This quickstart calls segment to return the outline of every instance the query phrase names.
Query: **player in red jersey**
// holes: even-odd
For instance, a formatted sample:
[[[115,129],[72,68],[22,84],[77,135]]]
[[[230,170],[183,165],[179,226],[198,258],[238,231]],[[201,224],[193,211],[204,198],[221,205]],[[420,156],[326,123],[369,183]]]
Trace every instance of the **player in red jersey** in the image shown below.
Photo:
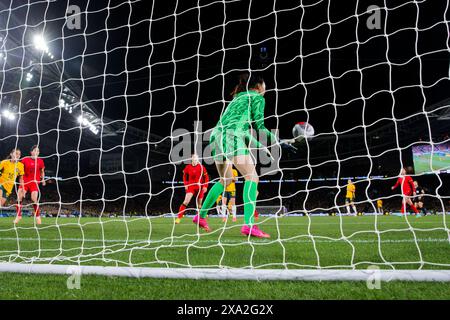
[[[259,220],[259,213],[256,208],[256,204],[255,206],[254,215],[254,219],[257,220]],[[259,191],[257,191],[257,198],[259,195]]]
[[[34,214],[36,218],[36,223],[41,224],[40,210],[39,207],[39,198],[40,192],[39,185],[41,182],[44,187],[46,183],[44,179],[45,173],[45,167],[44,162],[39,156],[40,151],[38,146],[34,145],[30,151],[30,157],[26,157],[21,161],[24,166],[24,173],[25,173],[23,177],[24,181],[23,188],[21,185],[18,191],[17,215],[16,219],[20,220],[21,214],[22,202],[28,192],[30,193],[32,202],[33,202]]]
[[[403,198],[401,212],[403,214],[405,214],[406,210],[406,205],[407,203],[417,216],[419,213],[417,209],[413,203],[411,199],[411,197],[416,195],[416,192],[413,180],[410,176],[406,175],[406,171],[403,167],[400,174],[401,175],[394,186],[392,186],[392,190],[396,189],[399,185],[401,188]]]
[[[187,165],[183,171],[183,180],[186,192],[185,198],[183,202],[179,208],[178,216],[174,223],[180,223],[181,219],[184,215],[184,213],[191,200],[194,195],[196,196],[197,208],[199,209],[201,208],[204,195],[206,193],[209,180],[208,174],[205,167],[200,163],[197,154],[192,154],[191,163]]]

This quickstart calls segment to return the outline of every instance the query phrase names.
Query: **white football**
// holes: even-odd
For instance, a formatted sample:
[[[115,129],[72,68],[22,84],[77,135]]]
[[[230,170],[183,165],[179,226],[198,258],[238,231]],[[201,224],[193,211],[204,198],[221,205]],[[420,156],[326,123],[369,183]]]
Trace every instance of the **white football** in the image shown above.
[[[296,123],[292,130],[293,136],[296,141],[299,142],[305,139],[310,140],[314,135],[314,129],[312,125],[306,122],[300,122]]]

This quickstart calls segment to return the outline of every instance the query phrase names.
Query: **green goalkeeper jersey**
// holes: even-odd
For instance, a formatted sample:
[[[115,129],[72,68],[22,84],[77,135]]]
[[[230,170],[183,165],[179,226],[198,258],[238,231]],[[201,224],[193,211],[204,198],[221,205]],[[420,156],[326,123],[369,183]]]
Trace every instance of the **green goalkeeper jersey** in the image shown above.
[[[264,115],[265,101],[264,97],[255,91],[246,91],[237,94],[228,106],[215,127],[210,138],[210,143],[212,150],[212,156],[217,160],[231,159],[233,156],[249,154],[250,145],[254,144],[257,147],[262,147],[261,143],[251,135],[250,128],[255,129],[261,138],[264,134],[267,141],[276,142],[276,137],[264,126]]]

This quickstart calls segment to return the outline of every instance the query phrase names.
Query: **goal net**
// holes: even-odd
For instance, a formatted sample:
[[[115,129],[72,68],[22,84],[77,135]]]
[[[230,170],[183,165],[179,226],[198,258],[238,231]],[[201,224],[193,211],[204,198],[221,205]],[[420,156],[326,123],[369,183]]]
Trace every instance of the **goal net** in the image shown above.
[[[160,277],[242,279],[365,280],[377,271],[382,280],[450,280],[449,179],[450,167],[449,112],[449,1],[358,1],[318,0],[274,1],[270,6],[249,0],[165,1],[10,1],[0,2],[0,147],[3,203],[0,214],[0,271],[56,273],[69,273],[75,269],[83,273]],[[244,225],[246,178],[240,169],[232,187],[221,192],[230,217],[216,220],[215,202],[206,219],[211,229],[209,233],[191,221],[220,177],[208,139],[233,99],[231,94],[243,72],[262,75],[265,85],[264,124],[280,139],[291,139],[294,124],[304,122],[314,126],[315,136],[286,145],[264,138],[255,129],[249,132],[262,143],[249,149],[259,178],[256,210],[262,215],[252,224],[270,235],[268,239],[240,234]],[[25,174],[45,175],[36,189],[22,185],[20,165],[37,144],[45,169],[34,158],[24,166]],[[197,174],[186,170],[195,152],[208,177],[202,186],[189,186],[190,176]],[[21,149],[19,160],[10,159],[12,149]],[[22,205],[22,219],[12,223]],[[405,175],[418,183],[414,188]],[[18,195],[26,195],[18,207]]]

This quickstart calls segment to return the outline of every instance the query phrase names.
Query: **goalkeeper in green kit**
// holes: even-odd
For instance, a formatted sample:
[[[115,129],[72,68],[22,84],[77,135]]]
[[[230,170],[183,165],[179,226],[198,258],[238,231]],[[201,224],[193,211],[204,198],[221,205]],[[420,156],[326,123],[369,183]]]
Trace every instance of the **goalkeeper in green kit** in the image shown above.
[[[264,238],[271,237],[254,225],[254,216],[259,178],[257,174],[254,161],[250,152],[250,146],[254,145],[260,148],[264,146],[250,134],[250,129],[254,128],[260,134],[266,134],[271,144],[280,143],[277,139],[264,125],[264,112],[265,102],[264,95],[266,87],[263,78],[254,75],[242,74],[238,84],[232,93],[234,98],[228,106],[213,130],[210,139],[212,154],[221,180],[216,182],[210,190],[198,215],[194,217],[193,222],[206,231],[210,231],[206,218],[208,210],[212,207],[219,195],[223,193],[227,185],[233,181],[232,170],[234,166],[245,179],[243,192],[244,210],[244,225],[241,230],[242,235]],[[283,140],[281,144],[288,146],[295,140]]]

